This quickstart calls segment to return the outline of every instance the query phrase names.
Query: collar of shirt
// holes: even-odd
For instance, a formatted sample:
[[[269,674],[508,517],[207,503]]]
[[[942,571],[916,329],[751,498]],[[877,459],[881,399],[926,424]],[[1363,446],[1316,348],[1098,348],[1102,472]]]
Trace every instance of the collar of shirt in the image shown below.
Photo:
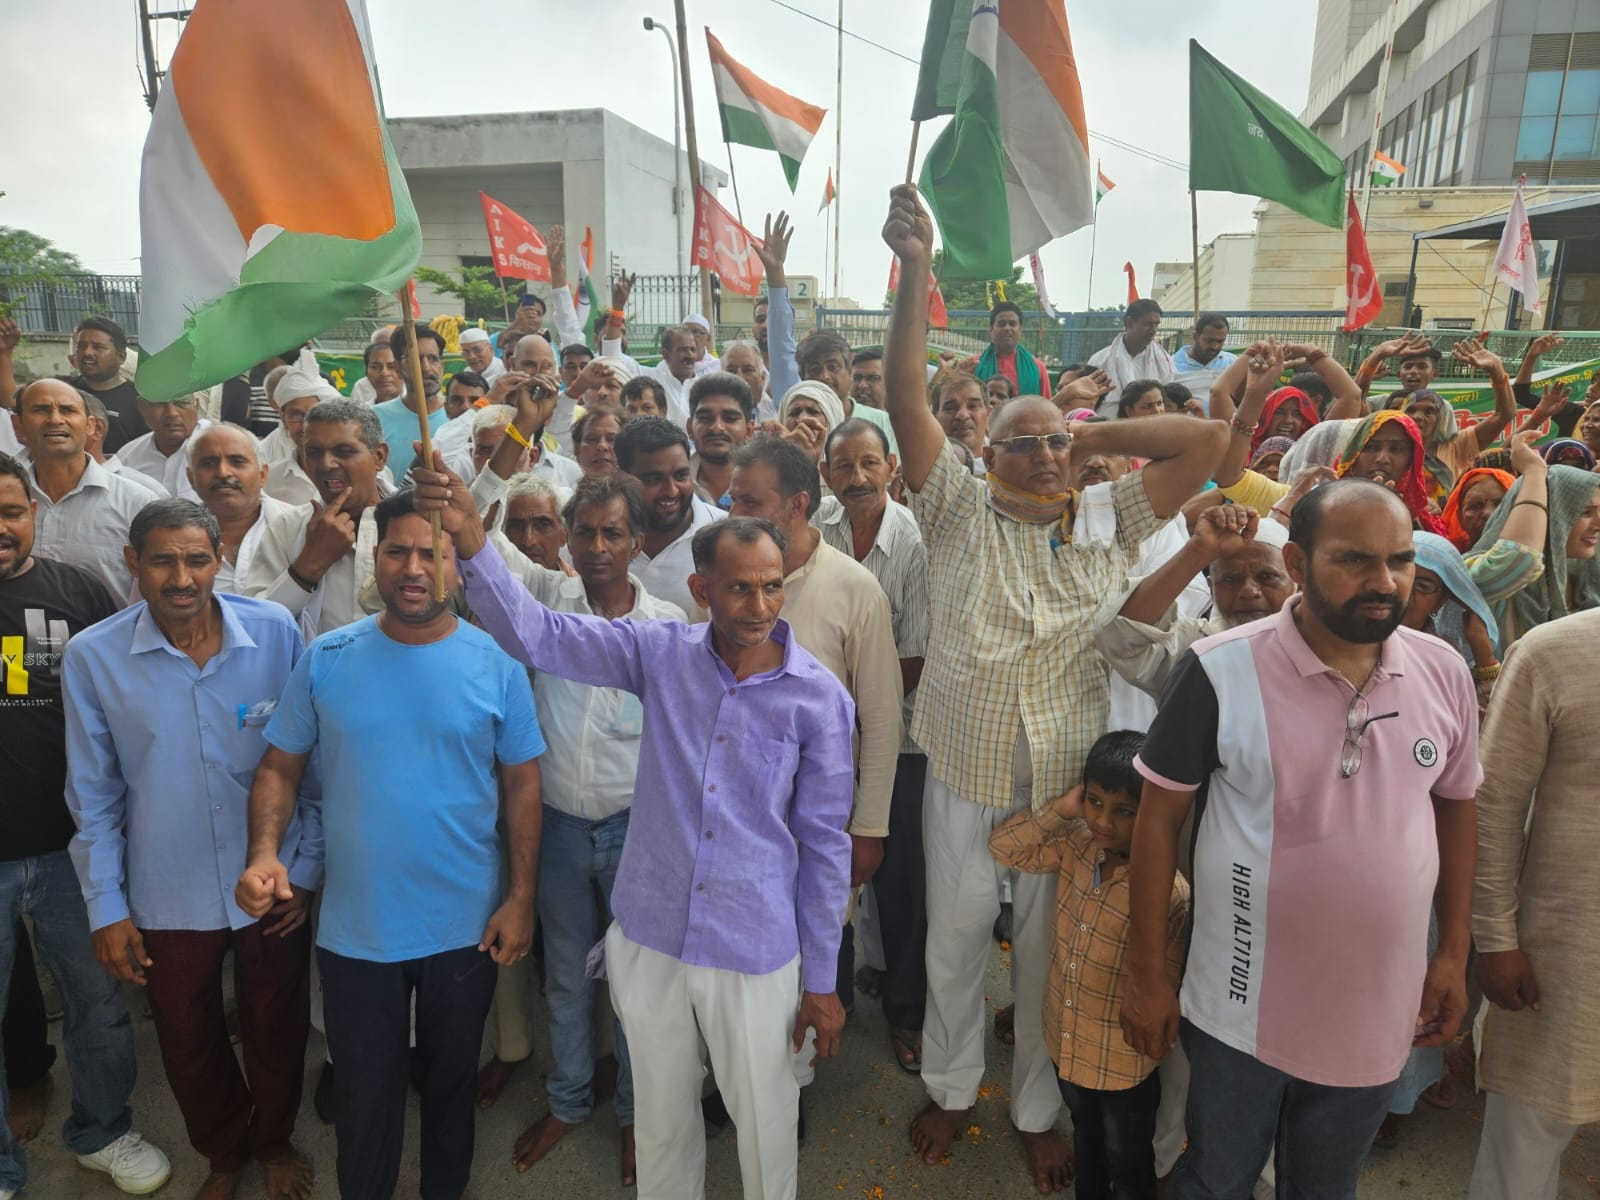
[[[1302,678],[1331,674],[1343,679],[1342,675],[1322,661],[1308,645],[1294,620],[1294,612],[1304,599],[1297,596],[1270,618],[1280,646]],[[1403,639],[1391,636],[1382,643],[1379,662],[1364,691],[1387,677],[1399,677],[1405,675],[1406,655]]]
[[[222,623],[222,636],[219,651],[200,669],[202,677],[219,667],[231,651],[237,648],[255,648],[257,644],[239,620],[230,605],[218,599],[217,603]],[[173,645],[161,629],[146,605],[137,616],[129,647],[130,653],[135,655],[161,650],[178,657],[189,657]]]
[[[64,502],[79,493],[90,488],[109,490],[112,474],[85,452],[86,467],[77,484],[58,501],[52,502],[39,484],[36,465],[30,463],[29,469],[33,477],[33,483],[36,494],[34,498],[42,502],[46,507]]]
[[[872,546],[868,553],[869,559],[876,550],[889,558],[893,557],[902,540],[908,533],[920,540],[920,535],[910,510],[892,500],[886,500],[885,509]],[[847,545],[852,547],[851,554],[853,558],[853,528],[848,511],[836,497],[829,497],[818,517],[818,527],[829,527],[837,531]]]

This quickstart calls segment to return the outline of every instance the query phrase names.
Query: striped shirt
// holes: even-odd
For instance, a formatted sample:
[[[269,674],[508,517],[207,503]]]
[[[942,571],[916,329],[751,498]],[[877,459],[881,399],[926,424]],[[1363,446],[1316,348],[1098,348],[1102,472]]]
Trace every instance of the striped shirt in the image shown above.
[[[928,554],[929,640],[911,734],[927,752],[932,775],[964,799],[986,806],[1015,807],[1013,763],[1019,736],[1025,731],[1033,763],[1033,795],[1045,802],[1074,786],[1094,740],[1105,731],[1110,699],[1108,669],[1093,648],[1097,612],[1108,596],[1123,586],[1143,544],[1164,522],[1151,507],[1141,472],[1131,472],[1115,483],[1095,485],[1083,492],[1072,539],[1060,544],[1058,526],[1017,522],[989,507],[987,484],[967,471],[947,445],[911,502]]]
[[[891,501],[887,505],[874,543],[860,563],[872,573],[888,599],[897,655],[901,660],[925,656],[928,637],[927,558],[916,520],[905,506]],[[853,532],[848,512],[836,497],[830,496],[824,499],[815,521],[826,543],[847,556],[854,557]],[[904,698],[903,721],[906,730],[900,753],[923,753],[909,734],[916,696],[915,689]]]
[[[992,856],[1003,866],[1030,873],[1059,872],[1051,960],[1043,1009],[1043,1038],[1061,1078],[1083,1088],[1101,1091],[1126,1090],[1144,1081],[1158,1064],[1135,1050],[1124,1041],[1120,1024],[1129,918],[1128,871],[1124,868],[1104,873],[1105,857],[1081,818],[1063,818],[1052,805],[1040,811],[1023,810],[996,829],[989,841]],[[1167,977],[1175,988],[1181,979],[1187,945],[1190,888],[1181,875],[1175,875],[1169,909],[1166,965]]]

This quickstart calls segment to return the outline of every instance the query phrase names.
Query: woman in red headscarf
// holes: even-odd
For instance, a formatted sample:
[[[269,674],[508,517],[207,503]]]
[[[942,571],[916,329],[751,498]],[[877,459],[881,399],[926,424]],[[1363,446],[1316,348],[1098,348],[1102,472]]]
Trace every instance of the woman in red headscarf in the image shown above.
[[[1517,481],[1511,473],[1494,468],[1476,467],[1465,472],[1456,483],[1442,512],[1446,535],[1459,551],[1465,553],[1476,544],[1496,506]]]
[[[1384,410],[1367,417],[1353,432],[1335,467],[1336,476],[1369,478],[1393,488],[1410,510],[1416,528],[1444,536],[1446,528],[1431,510],[1424,470],[1425,449],[1417,426],[1410,418],[1395,410]]]
[[[1320,420],[1315,404],[1305,392],[1297,388],[1285,386],[1271,392],[1264,403],[1250,447],[1250,458],[1254,458],[1262,442],[1271,437],[1285,437],[1294,442]]]

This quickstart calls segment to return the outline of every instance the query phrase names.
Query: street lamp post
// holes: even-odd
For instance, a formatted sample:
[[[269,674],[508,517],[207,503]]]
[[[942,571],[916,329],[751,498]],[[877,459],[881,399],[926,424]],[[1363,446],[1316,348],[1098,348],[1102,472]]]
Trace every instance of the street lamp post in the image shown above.
[[[676,44],[669,30],[661,23],[648,16],[643,18],[643,28],[647,31],[660,31],[668,41],[673,70],[674,114],[674,200],[673,207],[677,240],[677,269],[680,309],[687,311],[687,299],[684,289],[687,276],[682,225],[682,114],[679,75],[679,59]]]

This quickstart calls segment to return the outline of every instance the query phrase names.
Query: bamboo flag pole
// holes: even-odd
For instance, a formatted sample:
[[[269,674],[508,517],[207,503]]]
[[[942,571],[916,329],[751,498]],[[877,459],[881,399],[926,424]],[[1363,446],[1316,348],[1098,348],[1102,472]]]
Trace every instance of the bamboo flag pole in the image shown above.
[[[920,121],[913,121],[913,131],[907,165],[905,183],[909,186],[915,182],[915,167],[921,123]]]
[[[1088,272],[1088,285],[1086,298],[1085,311],[1092,311],[1092,290],[1097,242],[1098,219],[1096,213],[1096,219],[1091,228],[1091,254]]]
[[[429,470],[433,470],[433,455],[427,402],[416,336],[416,329],[410,303],[409,286],[399,291],[399,297],[411,376],[409,387],[417,407],[422,461]],[[443,569],[443,533],[440,513],[432,512],[429,516],[432,532],[434,598],[438,602],[445,601],[446,593]]]
[[[1193,279],[1193,313],[1197,319],[1202,307],[1200,280],[1199,250],[1198,239],[1198,217],[1196,193],[1192,187],[1190,191],[1191,207],[1192,261]]]

